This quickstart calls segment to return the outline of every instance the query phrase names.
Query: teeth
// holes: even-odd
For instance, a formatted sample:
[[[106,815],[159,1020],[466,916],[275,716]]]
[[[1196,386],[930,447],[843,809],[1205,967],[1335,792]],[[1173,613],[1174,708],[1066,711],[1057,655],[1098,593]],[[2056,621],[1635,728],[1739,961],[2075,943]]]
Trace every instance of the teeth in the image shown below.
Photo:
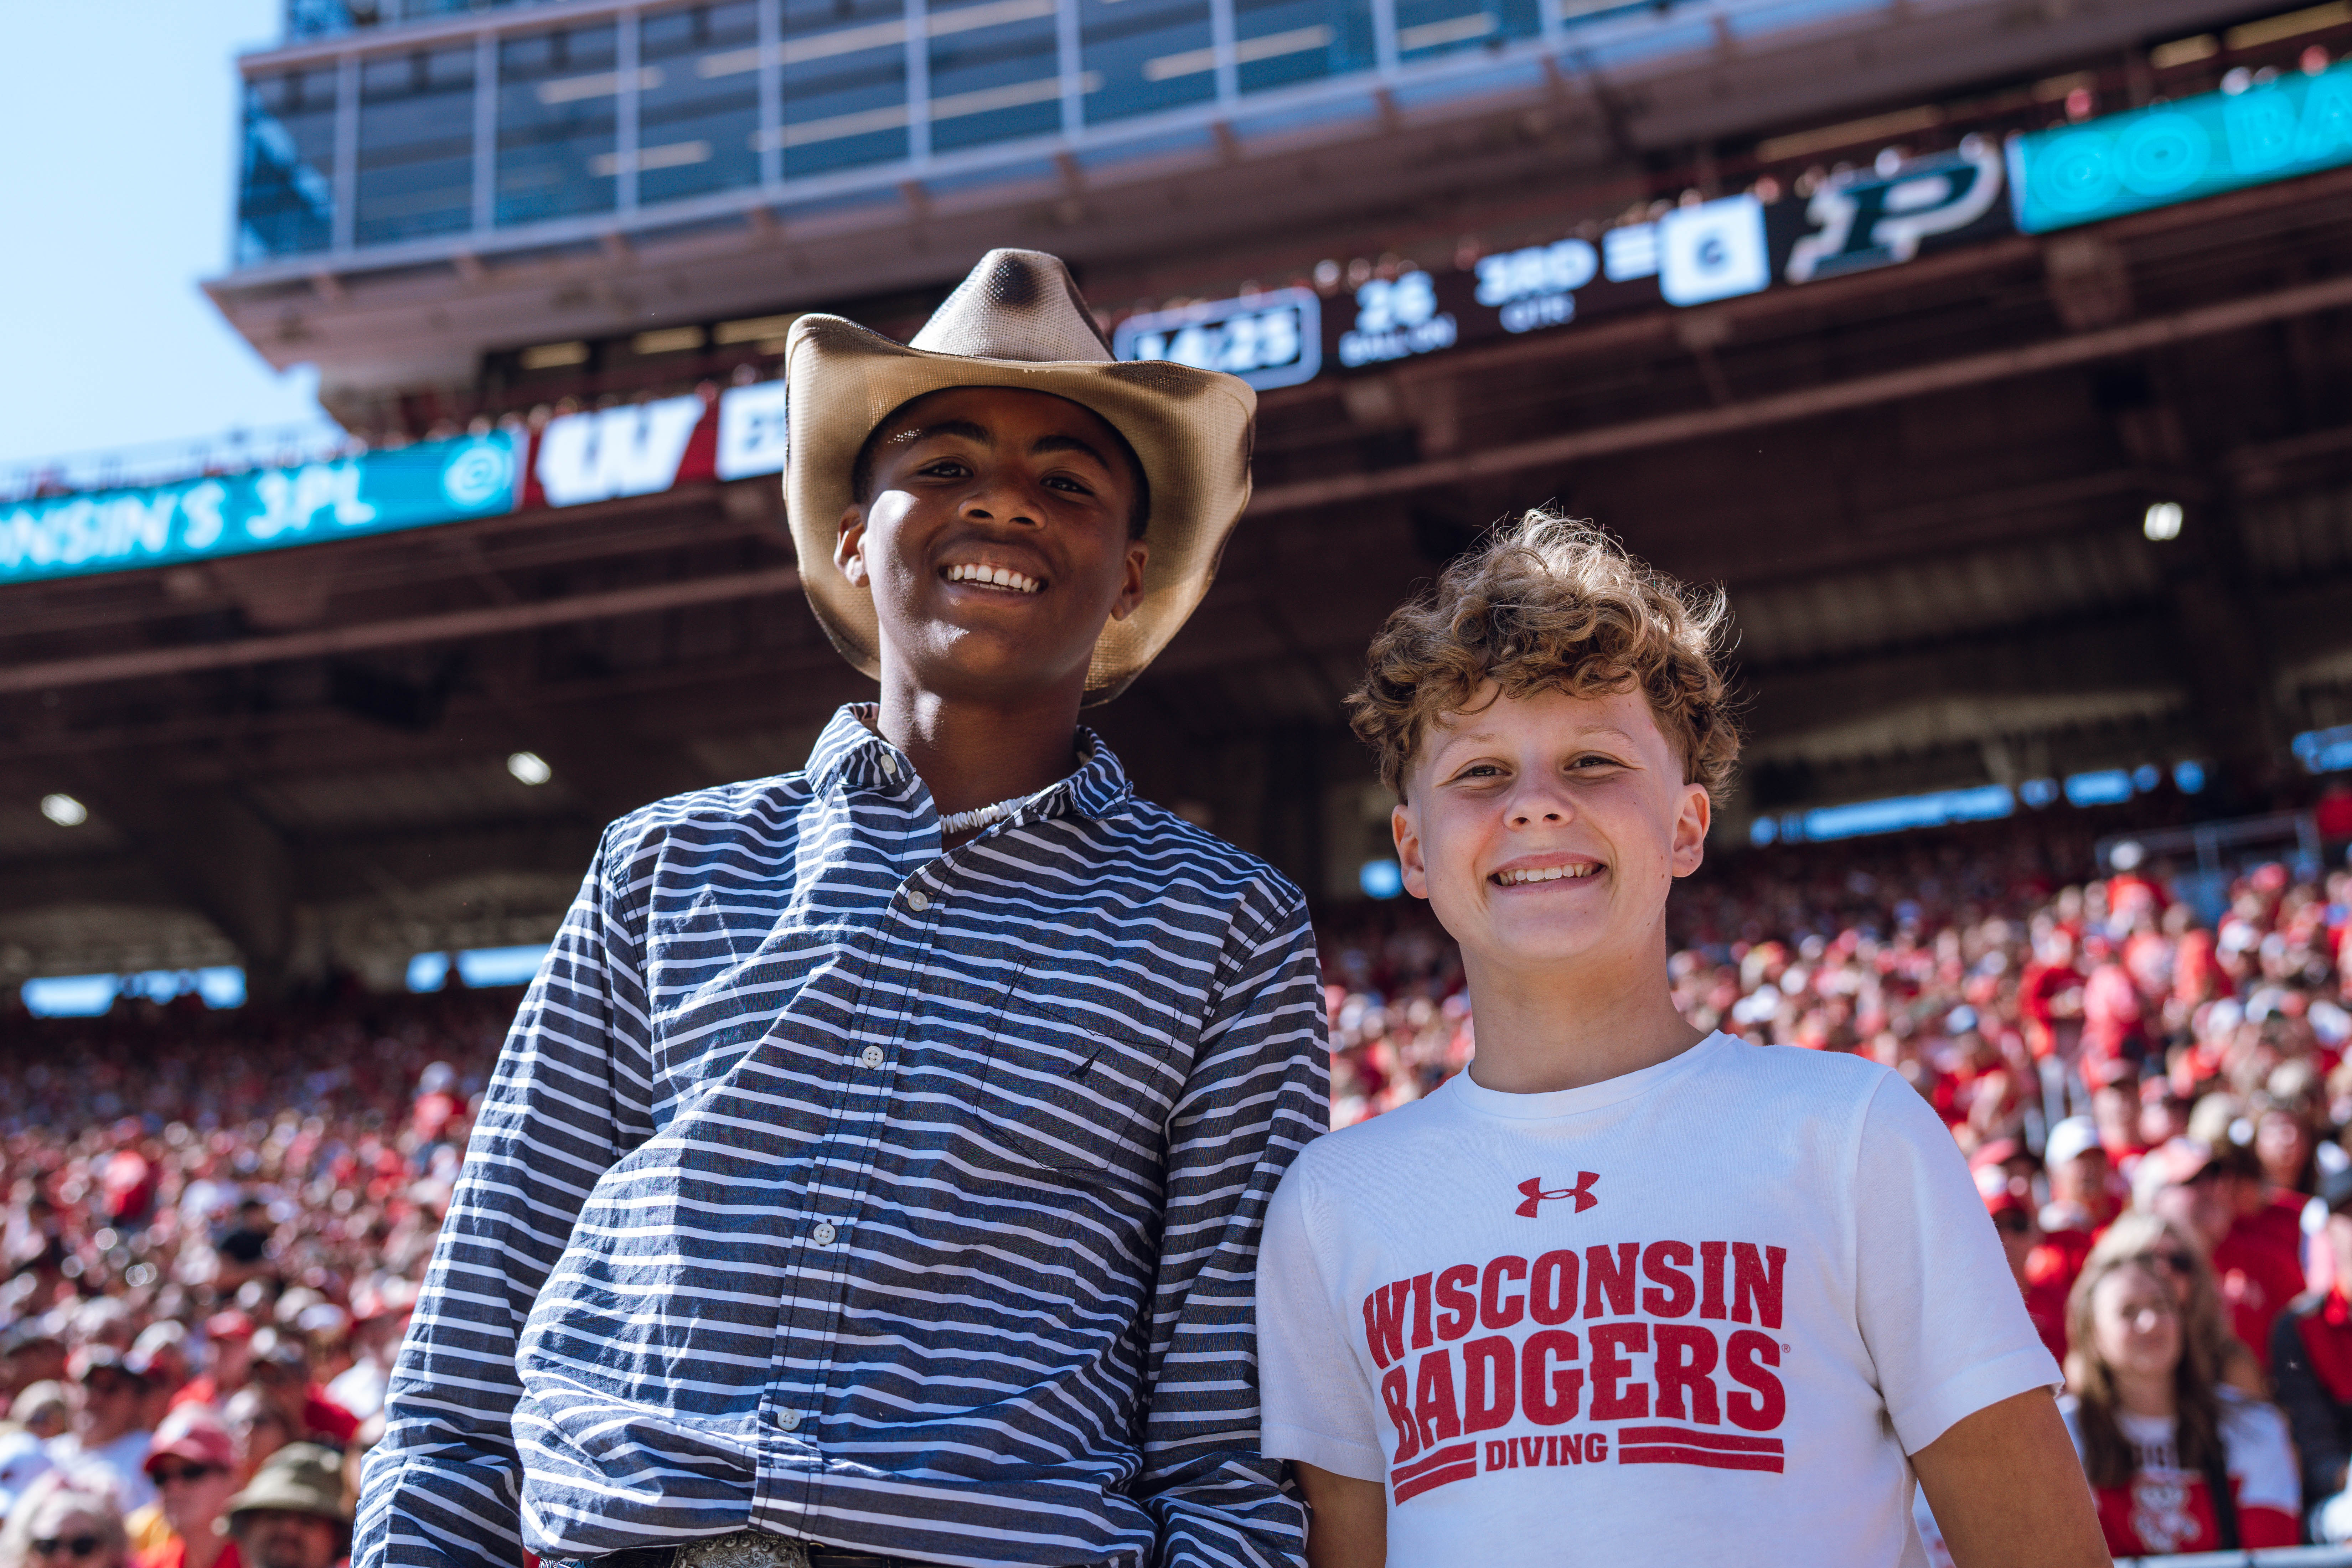
[[[1496,873],[1493,879],[1500,886],[1513,886],[1560,879],[1577,879],[1590,875],[1598,868],[1597,863],[1582,865],[1510,870]]]
[[[1035,594],[1043,585],[1034,579],[1003,567],[981,564],[957,564],[947,569],[946,579],[950,582],[972,582],[1012,590],[1023,594]]]

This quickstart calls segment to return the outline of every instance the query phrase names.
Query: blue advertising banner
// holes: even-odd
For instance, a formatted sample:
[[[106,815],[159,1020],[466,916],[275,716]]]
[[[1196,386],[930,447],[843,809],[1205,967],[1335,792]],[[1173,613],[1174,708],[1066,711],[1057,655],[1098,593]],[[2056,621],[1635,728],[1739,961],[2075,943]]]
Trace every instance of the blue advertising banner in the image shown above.
[[[293,467],[199,479],[167,485],[0,504],[0,584],[209,559],[438,524],[512,510],[517,503],[520,437],[503,431]]]
[[[2017,226],[2029,233],[2048,232],[2352,163],[2352,60],[2313,74],[2286,74],[2232,91],[2217,92],[2013,138],[2007,146]]]

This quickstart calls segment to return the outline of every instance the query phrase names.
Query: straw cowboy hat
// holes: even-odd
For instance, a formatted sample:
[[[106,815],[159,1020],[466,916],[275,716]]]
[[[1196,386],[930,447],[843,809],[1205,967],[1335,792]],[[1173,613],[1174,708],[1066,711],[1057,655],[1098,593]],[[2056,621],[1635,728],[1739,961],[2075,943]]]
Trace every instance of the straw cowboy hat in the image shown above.
[[[1087,681],[1088,703],[1116,697],[1168,642],[1202,597],[1249,497],[1255,392],[1237,377],[1165,362],[1117,362],[1061,259],[1044,253],[1002,248],[988,253],[907,346],[835,315],[804,315],[791,328],[786,353],[790,461],[785,482],[787,507],[803,584],[819,621],[843,657],[868,676],[878,676],[878,633],[870,589],[851,584],[834,561],[840,520],[853,502],[850,475],[867,435],[891,412],[915,397],[950,387],[990,386],[1044,392],[1080,404],[1114,426],[1134,448],[1149,484],[1150,507],[1145,536],[1150,547],[1142,600],[1126,620],[1109,620],[1096,645]]]

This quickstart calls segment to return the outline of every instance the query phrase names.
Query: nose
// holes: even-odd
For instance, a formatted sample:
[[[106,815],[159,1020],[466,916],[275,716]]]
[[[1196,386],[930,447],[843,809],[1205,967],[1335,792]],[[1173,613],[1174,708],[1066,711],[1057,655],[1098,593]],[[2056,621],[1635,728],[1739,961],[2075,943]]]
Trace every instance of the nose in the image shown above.
[[[1507,823],[1513,828],[1564,826],[1574,819],[1574,807],[1563,790],[1547,773],[1537,772],[1526,775],[1507,804]]]
[[[1033,489],[1001,475],[983,478],[966,494],[960,508],[961,515],[969,521],[1000,521],[1017,526],[1035,528],[1043,525],[1044,510]]]

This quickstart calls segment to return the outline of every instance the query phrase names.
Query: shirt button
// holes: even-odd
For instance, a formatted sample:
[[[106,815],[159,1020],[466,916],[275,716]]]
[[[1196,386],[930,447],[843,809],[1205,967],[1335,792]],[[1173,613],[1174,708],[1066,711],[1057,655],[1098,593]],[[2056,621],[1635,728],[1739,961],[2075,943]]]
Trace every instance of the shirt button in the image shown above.
[[[885,752],[881,760],[881,765],[887,776],[895,779],[898,773],[898,764],[894,755]]]
[[[884,1051],[878,1047],[869,1046],[863,1050],[859,1058],[861,1065],[869,1069],[878,1068],[882,1067],[886,1058]]]
[[[837,1235],[835,1227],[829,1222],[819,1222],[814,1227],[812,1233],[813,1239],[820,1246],[830,1246],[835,1240]]]
[[[929,896],[919,888],[908,891],[907,898],[908,906],[914,912],[920,913],[927,910],[930,901]]]
[[[796,1430],[803,1419],[799,1412],[788,1409],[782,1412],[779,1418],[779,1424],[782,1429],[788,1432]]]

